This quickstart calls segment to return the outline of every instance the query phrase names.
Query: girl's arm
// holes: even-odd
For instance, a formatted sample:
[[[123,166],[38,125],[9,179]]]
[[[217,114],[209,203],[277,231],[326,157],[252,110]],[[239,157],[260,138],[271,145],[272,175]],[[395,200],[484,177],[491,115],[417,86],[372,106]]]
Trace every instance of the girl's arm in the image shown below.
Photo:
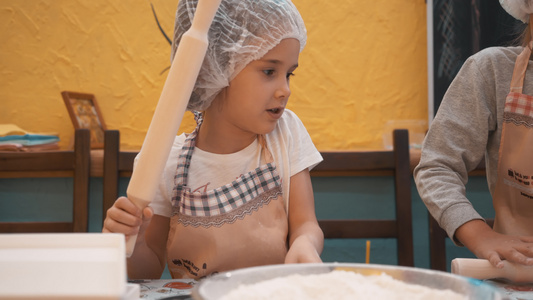
[[[169,227],[169,222],[170,218],[159,215],[154,215],[145,230],[141,227],[134,251],[131,257],[129,257],[127,261],[128,271],[128,277],[131,279],[160,279],[166,264],[166,243],[168,239]]]
[[[291,177],[289,200],[289,249],[284,263],[317,263],[321,262],[320,255],[323,249],[324,238],[323,233],[319,226],[316,218],[313,191],[309,171],[307,168]]]
[[[104,223],[103,232],[113,232],[126,234],[126,238],[138,232],[138,236],[132,256],[127,259],[127,270],[129,279],[159,279],[164,269],[166,262],[166,243],[168,236],[170,218],[158,215],[154,215],[151,207],[147,207],[142,210],[135,206],[127,197],[120,197],[108,211]],[[143,216],[141,219],[141,212]]]

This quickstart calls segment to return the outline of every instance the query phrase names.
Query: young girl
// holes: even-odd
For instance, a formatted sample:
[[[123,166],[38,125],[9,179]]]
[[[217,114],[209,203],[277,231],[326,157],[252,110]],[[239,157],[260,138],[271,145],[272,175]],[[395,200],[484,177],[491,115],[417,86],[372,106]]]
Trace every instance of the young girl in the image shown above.
[[[533,164],[532,156],[533,132],[533,71],[531,65],[531,41],[533,0],[500,0],[504,8],[514,17],[527,24],[524,46],[517,47],[494,47],[483,50],[468,59],[450,86],[445,96],[423,144],[421,160],[414,172],[416,182],[420,195],[431,213],[456,244],[465,246],[477,256],[489,260],[495,267],[503,267],[502,260],[533,266]],[[487,178],[496,215],[494,228],[490,228],[465,196],[465,185],[468,179],[468,172],[474,169],[485,155]]]
[[[306,42],[306,30],[301,16],[290,0],[223,0],[209,31],[209,47],[187,109],[194,111],[198,126],[193,132],[176,137],[156,196],[151,205],[142,212],[128,198],[120,197],[108,211],[102,232],[120,232],[128,236],[139,232],[134,252],[128,260],[128,274],[130,278],[160,278],[166,264],[173,278],[200,278],[210,274],[233,269],[267,264],[321,262],[320,256],[323,246],[323,235],[316,220],[313,195],[309,170],[322,160],[301,121],[286,106],[291,92],[289,86],[290,78],[298,66],[298,57]],[[198,0],[180,0],[177,11],[172,56],[176,50],[182,35],[190,26]]]

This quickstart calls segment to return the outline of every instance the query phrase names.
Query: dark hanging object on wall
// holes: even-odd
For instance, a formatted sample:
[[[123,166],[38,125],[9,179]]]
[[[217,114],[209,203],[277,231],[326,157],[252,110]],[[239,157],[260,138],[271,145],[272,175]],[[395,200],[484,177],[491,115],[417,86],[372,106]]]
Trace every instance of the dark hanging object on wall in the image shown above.
[[[166,33],[162,27],[157,16],[156,12],[152,3],[150,3],[153,15],[157,25],[160,31],[169,44],[172,45],[172,41]],[[167,67],[161,71],[159,75],[161,75],[171,68],[169,66]]]
[[[153,5],[154,4],[150,3],[152,11],[154,17],[158,27],[160,31],[170,45],[172,45],[172,41],[171,40],[163,29],[160,23]]]
[[[508,46],[516,43],[521,32],[525,25],[510,16],[501,6],[498,0],[433,0],[433,33],[434,59],[433,63],[434,69],[434,112],[436,113],[444,95],[450,84],[467,58],[473,54],[485,48],[493,46]]]

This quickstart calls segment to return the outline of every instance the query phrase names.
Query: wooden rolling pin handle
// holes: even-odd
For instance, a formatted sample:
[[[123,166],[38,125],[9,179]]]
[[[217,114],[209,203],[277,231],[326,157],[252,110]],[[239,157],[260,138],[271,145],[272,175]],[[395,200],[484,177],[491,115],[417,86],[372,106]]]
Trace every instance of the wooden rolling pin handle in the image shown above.
[[[503,268],[495,268],[488,260],[482,259],[457,258],[452,260],[451,265],[451,273],[482,280],[487,279],[503,278],[518,283],[528,283],[533,282],[533,266],[528,266],[512,263],[504,260],[503,263],[504,264]]]
[[[178,47],[149,127],[127,189],[127,196],[137,206],[142,209],[149,205],[154,197],[170,152],[173,143],[176,136],[201,67],[208,47],[208,31],[220,4],[221,0],[199,0],[196,9],[191,28],[184,33]],[[137,236],[130,236],[126,244],[126,256],[131,257],[135,246]]]

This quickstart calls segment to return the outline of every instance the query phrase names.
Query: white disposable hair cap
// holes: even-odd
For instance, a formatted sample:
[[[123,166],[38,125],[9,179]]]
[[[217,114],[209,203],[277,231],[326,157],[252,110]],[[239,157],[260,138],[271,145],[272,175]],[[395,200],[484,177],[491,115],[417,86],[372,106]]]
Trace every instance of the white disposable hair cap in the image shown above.
[[[294,38],[299,40],[301,52],[306,44],[307,34],[303,19],[294,4],[289,0],[222,0],[208,34],[209,43],[206,55],[187,107],[191,111],[201,111],[207,109],[215,97],[249,63],[260,58],[286,38]],[[171,56],[171,61],[174,56],[183,34],[190,28],[198,0],[180,0],[177,8]]]
[[[533,13],[533,0],[500,0],[501,5],[510,15],[524,23],[529,23],[529,14]]]

